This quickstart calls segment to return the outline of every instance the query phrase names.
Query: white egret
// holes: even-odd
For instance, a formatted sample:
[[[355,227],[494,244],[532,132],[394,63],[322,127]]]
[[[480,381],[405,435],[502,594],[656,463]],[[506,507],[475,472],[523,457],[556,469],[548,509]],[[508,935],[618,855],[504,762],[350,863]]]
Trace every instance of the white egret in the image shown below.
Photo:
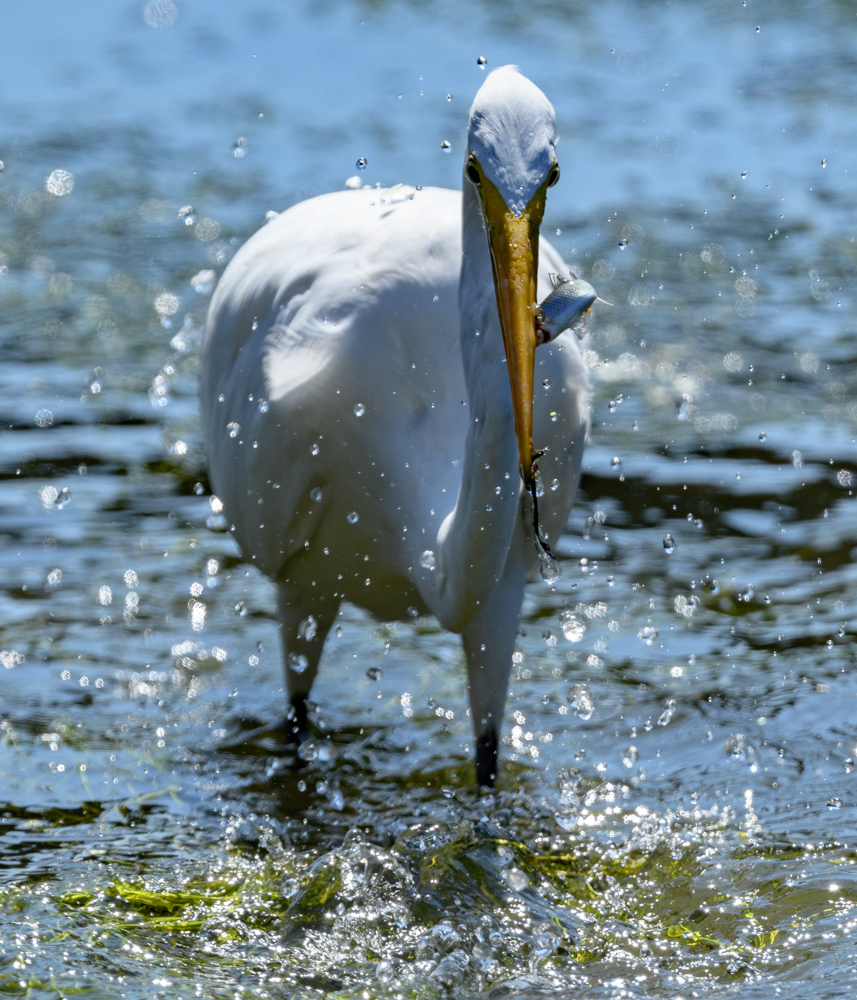
[[[461,634],[467,665],[478,783],[492,786],[496,774],[498,743],[525,581],[537,565],[532,505],[539,492],[537,523],[550,538],[561,533],[574,500],[589,417],[586,377],[577,341],[572,333],[537,348],[536,299],[550,290],[549,273],[565,270],[562,259],[538,234],[548,189],[558,178],[554,109],[541,91],[511,66],[489,74],[470,108],[461,191],[406,188],[346,190],[300,202],[261,229],[235,254],[213,295],[202,348],[201,397],[213,486],[243,555],[276,583],[292,739],[300,739],[307,726],[307,701],[325,641],[342,601],[350,601],[386,621],[432,612],[444,628]]]

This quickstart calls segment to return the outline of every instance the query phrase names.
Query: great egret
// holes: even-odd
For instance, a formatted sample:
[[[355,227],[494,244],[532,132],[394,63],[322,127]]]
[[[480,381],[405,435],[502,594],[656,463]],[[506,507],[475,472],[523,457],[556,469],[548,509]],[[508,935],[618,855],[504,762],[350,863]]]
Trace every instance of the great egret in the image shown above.
[[[573,333],[537,348],[536,299],[550,291],[549,273],[565,270],[561,257],[538,235],[548,188],[558,180],[554,110],[544,94],[512,66],[491,72],[476,95],[469,117],[461,191],[407,188],[343,190],[299,203],[262,228],[234,255],[212,298],[202,349],[201,394],[212,484],[243,555],[276,583],[292,739],[300,739],[307,726],[307,701],[325,641],[342,601],[350,601],[386,621],[431,612],[445,628],[461,634],[466,659],[479,784],[494,785],[501,724],[525,581],[537,564],[531,504],[540,493],[536,527],[555,538],[565,525],[576,491],[589,413],[584,365]]]

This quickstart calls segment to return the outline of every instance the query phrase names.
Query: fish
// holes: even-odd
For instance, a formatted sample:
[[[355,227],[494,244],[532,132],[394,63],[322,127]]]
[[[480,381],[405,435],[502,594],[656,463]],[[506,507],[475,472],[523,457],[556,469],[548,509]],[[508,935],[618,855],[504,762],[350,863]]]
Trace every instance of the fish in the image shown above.
[[[554,339],[566,330],[571,329],[582,340],[588,332],[589,312],[596,301],[605,302],[599,297],[591,284],[572,273],[569,279],[556,274],[550,274],[550,279],[554,287],[552,292],[537,306],[536,327],[539,344],[546,343]]]

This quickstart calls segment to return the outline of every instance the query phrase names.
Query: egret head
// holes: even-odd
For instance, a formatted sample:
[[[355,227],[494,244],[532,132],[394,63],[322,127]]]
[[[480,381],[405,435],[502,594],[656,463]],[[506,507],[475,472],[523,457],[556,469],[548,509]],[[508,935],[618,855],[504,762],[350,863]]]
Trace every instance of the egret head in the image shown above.
[[[479,90],[470,111],[464,168],[465,182],[477,187],[488,239],[498,311],[509,372],[521,474],[526,488],[535,496],[536,463],[540,453],[534,450],[532,440],[532,417],[535,350],[537,345],[536,298],[539,229],[545,208],[546,191],[560,176],[555,154],[556,134],[554,109],[542,92],[510,65],[493,71]]]
[[[542,91],[512,66],[504,66],[492,72],[477,93],[470,111],[467,141],[467,157],[475,162],[500,195],[509,211],[518,217],[524,212],[556,166],[556,126],[554,109]]]

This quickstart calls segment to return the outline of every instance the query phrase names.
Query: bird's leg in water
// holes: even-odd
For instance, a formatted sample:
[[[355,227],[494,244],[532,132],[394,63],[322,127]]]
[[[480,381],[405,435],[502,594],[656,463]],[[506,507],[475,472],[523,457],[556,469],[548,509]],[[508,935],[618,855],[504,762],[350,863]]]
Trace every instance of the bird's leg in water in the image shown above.
[[[491,728],[488,732],[479,737],[476,742],[476,770],[478,786],[483,787],[493,788],[498,770],[498,735],[495,729]]]
[[[307,699],[316,676],[324,642],[339,609],[338,599],[299,591],[289,584],[280,583],[278,587],[278,604],[285,677],[289,706],[285,727],[287,742],[299,743],[308,737]]]
[[[478,615],[462,632],[462,641],[467,662],[471,712],[476,740],[476,764],[478,785],[493,787],[498,770],[498,752],[509,677],[519,621],[526,571],[521,534],[524,524],[522,519],[516,527],[515,534],[502,576],[490,598]]]
[[[309,735],[307,709],[307,696],[301,693],[291,696],[285,723],[286,742],[298,745],[307,739]]]

